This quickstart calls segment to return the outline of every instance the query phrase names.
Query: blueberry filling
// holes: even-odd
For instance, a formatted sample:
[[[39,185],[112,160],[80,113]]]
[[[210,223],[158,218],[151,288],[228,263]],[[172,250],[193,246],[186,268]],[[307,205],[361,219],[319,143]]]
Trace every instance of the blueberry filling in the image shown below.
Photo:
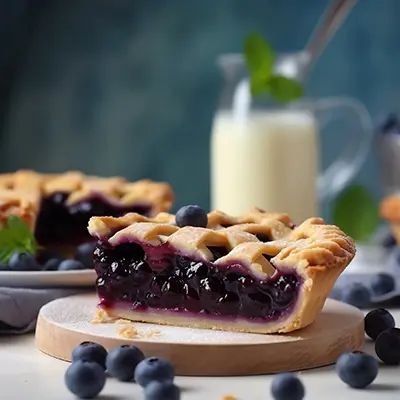
[[[89,219],[93,216],[107,216],[118,217],[129,212],[136,212],[140,214],[147,215],[151,211],[149,206],[140,204],[122,207],[114,204],[110,204],[107,200],[100,196],[93,196],[73,205],[67,205],[66,201],[68,197],[68,193],[58,192],[42,200],[38,217],[35,234],[37,241],[42,245],[58,245],[67,243],[71,245],[75,245],[92,240],[91,236],[87,233],[87,226]]]
[[[143,312],[150,308],[224,316],[228,316],[267,320],[279,318],[289,312],[295,304],[302,279],[295,274],[277,270],[273,276],[263,280],[258,279],[251,275],[249,271],[238,262],[216,266],[213,262],[202,262],[177,253],[169,244],[158,246],[141,245],[136,243],[127,243],[112,247],[107,243],[98,241],[94,253],[94,262],[97,275],[97,291],[103,307],[124,304],[131,309]],[[227,254],[227,249],[219,247],[209,247],[215,260]]]

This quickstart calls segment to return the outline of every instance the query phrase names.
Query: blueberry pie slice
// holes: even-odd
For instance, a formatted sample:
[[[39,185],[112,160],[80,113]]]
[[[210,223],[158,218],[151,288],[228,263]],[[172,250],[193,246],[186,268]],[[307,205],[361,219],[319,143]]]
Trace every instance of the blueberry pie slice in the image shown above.
[[[87,225],[90,217],[100,215],[108,215],[117,217],[129,212],[134,212],[149,216],[155,215],[170,208],[173,198],[172,188],[167,184],[144,180],[132,183],[120,177],[104,178],[92,176],[87,176],[79,172],[69,172],[62,174],[42,174],[32,171],[17,171],[16,173],[0,175],[0,225],[4,223],[8,215],[16,215],[26,222],[35,234],[38,243],[43,246],[53,246],[76,245],[92,239],[87,230]]]
[[[190,226],[190,218],[183,218],[165,213],[149,218],[132,213],[119,218],[105,217],[92,217],[89,222],[89,233],[98,240],[94,253],[95,268],[98,276],[96,284],[101,307],[111,315],[138,321],[190,327],[261,333],[290,332],[311,324],[321,310],[328,295],[336,280],[355,255],[355,243],[336,226],[326,225],[321,218],[311,218],[296,227],[286,214],[267,213],[255,208],[242,217],[236,218],[215,210],[206,216],[207,227]],[[193,217],[193,221],[200,221],[204,219]]]

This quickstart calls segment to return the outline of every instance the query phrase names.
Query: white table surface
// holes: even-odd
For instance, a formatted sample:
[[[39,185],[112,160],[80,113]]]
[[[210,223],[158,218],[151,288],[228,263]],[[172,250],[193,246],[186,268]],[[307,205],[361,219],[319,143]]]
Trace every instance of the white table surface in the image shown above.
[[[32,399],[42,400],[73,399],[73,395],[69,393],[64,384],[64,372],[69,364],[42,354],[35,348],[33,335],[0,337],[0,398],[17,400]],[[300,376],[306,387],[306,400],[313,400],[329,399],[344,400],[393,399],[400,400],[400,367],[381,367],[378,377],[368,390],[356,390],[348,388],[336,375],[332,366],[300,372]],[[198,377],[177,377],[176,381],[182,390],[181,400],[220,400],[223,395],[235,395],[241,400],[263,400],[272,399],[270,392],[270,387],[272,376],[253,376],[251,377],[234,377],[212,378]],[[121,383],[109,378],[99,399],[107,400],[130,399],[142,399],[142,392],[139,386],[132,383]],[[400,326],[400,309],[392,312]],[[366,350],[373,355],[373,346],[367,342]]]

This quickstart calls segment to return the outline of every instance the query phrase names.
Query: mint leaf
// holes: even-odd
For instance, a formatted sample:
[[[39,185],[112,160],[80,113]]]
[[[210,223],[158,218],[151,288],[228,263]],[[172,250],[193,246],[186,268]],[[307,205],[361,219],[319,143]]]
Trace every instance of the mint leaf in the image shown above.
[[[269,92],[270,89],[268,84],[268,80],[261,79],[260,77],[253,75],[251,76],[250,87],[252,97],[261,95],[261,94]]]
[[[338,196],[334,204],[333,215],[334,223],[338,226],[347,234],[356,240],[366,240],[374,233],[379,223],[379,218],[378,207],[373,198],[366,188],[360,185],[353,185],[346,189],[342,194]]]
[[[22,251],[34,254],[36,251],[37,244],[33,234],[29,228],[21,219],[11,214],[7,219],[7,226],[0,228],[0,261],[7,263],[13,252]]]
[[[267,81],[272,73],[275,61],[275,54],[272,48],[269,44],[261,35],[256,33],[252,33],[246,38],[244,46],[244,53],[247,64],[252,76],[256,76],[258,81]]]
[[[272,75],[269,80],[269,84],[272,96],[277,100],[283,102],[291,101],[299,99],[303,96],[303,89],[301,85],[298,81],[279,75]]]

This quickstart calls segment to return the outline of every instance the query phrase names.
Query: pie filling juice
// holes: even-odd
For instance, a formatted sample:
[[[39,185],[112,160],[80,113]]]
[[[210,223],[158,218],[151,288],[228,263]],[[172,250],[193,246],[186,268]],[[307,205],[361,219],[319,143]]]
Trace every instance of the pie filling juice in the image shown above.
[[[277,270],[273,276],[262,280],[254,277],[246,267],[237,262],[215,266],[213,262],[198,261],[179,252],[167,243],[157,246],[141,243],[123,243],[113,247],[106,242],[99,240],[94,252],[95,267],[98,277],[96,283],[101,308],[121,307],[140,312],[164,310],[196,315],[201,314],[205,317],[233,317],[265,322],[283,317],[295,306],[302,279],[293,272],[287,273]],[[227,254],[225,247],[208,247],[214,256],[214,261]]]

